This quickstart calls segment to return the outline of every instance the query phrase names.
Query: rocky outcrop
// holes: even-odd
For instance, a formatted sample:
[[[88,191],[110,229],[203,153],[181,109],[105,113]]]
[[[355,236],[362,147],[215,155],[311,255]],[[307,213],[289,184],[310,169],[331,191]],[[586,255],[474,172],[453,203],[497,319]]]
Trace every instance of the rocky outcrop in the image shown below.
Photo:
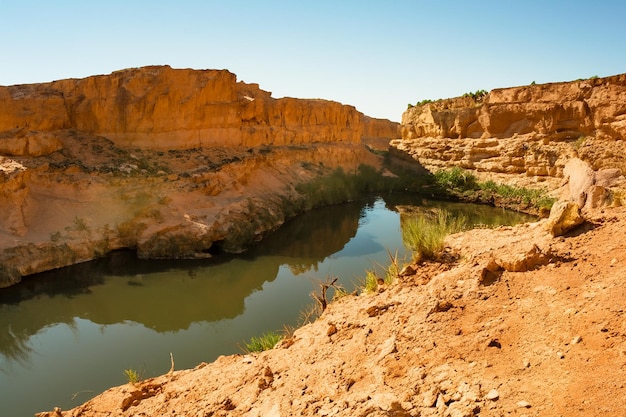
[[[0,187],[0,200],[7,216],[0,219],[0,287],[15,284],[23,276],[92,259],[119,248],[134,248],[141,258],[190,258],[207,257],[223,252],[238,252],[281,224],[288,218],[310,207],[306,195],[298,190],[298,186],[329,174],[339,167],[352,173],[362,164],[380,166],[380,159],[359,144],[323,144],[286,147],[237,149],[204,149],[165,152],[143,149],[124,151],[102,137],[78,136],[63,141],[65,156],[60,153],[21,162],[3,157],[0,164],[8,170]]]
[[[297,213],[310,208],[306,195],[297,189],[301,184],[317,180],[338,168],[354,173],[361,163],[380,167],[380,159],[361,145],[361,136],[387,139],[397,136],[398,124],[365,116],[351,106],[323,100],[275,99],[256,85],[237,82],[234,74],[220,70],[177,70],[166,67],[149,67],[119,71],[110,75],[0,88],[0,204],[4,215],[0,216],[0,287],[16,284],[23,276],[92,259],[119,248],[133,248],[144,258],[187,258],[208,257],[221,252],[238,252]]]
[[[481,173],[522,176],[543,182],[562,177],[566,161],[576,156],[588,162],[594,170],[610,168],[626,171],[625,141],[626,137],[626,74],[616,76],[568,82],[495,89],[484,96],[469,96],[433,102],[409,108],[403,115],[401,128],[402,140],[392,141],[392,153],[401,158],[413,158],[430,171],[451,166],[458,166]]]
[[[118,146],[168,149],[185,149],[210,146],[248,146],[302,144],[317,142],[342,142],[359,143],[362,136],[371,134],[397,136],[398,124],[380,120],[375,123],[351,106],[325,100],[275,99],[256,85],[237,82],[235,74],[225,70],[205,70],[173,69],[167,66],[156,66],[123,70],[107,75],[57,81],[51,83],[0,87],[0,154],[37,156],[59,150],[60,143],[55,134],[71,129],[108,138]]]

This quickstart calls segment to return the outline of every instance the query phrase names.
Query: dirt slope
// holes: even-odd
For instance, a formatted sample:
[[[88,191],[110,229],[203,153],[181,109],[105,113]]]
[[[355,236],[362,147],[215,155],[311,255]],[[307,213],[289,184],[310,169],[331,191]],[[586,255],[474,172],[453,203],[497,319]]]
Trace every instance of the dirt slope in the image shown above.
[[[565,237],[553,238],[545,231],[545,222],[491,230],[479,229],[448,238],[449,253],[458,260],[448,264],[425,264],[417,267],[415,274],[404,276],[378,293],[344,297],[332,303],[319,320],[296,331],[292,338],[273,350],[258,354],[221,357],[213,363],[147,380],[134,386],[129,384],[111,389],[74,410],[41,413],[39,416],[276,416],[305,415],[378,416],[626,416],[626,282],[626,207],[604,209],[588,216],[588,222]],[[514,260],[530,252],[543,254],[547,263],[525,272],[484,272],[490,260]]]

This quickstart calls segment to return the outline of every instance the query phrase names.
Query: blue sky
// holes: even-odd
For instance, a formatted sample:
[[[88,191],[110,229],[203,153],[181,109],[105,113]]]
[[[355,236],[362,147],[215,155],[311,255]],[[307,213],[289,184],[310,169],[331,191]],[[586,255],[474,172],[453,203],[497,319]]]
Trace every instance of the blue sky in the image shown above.
[[[599,0],[593,1],[484,1],[318,0],[266,1],[220,0],[190,1],[84,0],[66,1],[0,0],[0,85],[40,82],[102,74],[129,67],[166,64],[176,68],[227,69],[237,74],[239,80],[257,83],[276,97],[323,98],[353,105],[368,115],[399,121],[408,104],[422,100],[457,96],[469,91],[528,84],[571,80],[593,76],[606,76],[626,72],[626,2]]]

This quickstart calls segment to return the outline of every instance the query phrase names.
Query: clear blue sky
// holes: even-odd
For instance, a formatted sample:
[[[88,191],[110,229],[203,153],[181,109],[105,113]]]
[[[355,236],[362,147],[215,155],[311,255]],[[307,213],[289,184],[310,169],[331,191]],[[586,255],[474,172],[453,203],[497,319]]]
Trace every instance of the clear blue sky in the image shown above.
[[[0,85],[40,82],[102,74],[125,68],[166,63],[174,68],[227,69],[237,74],[239,80],[258,83],[275,97],[323,98],[353,105],[368,115],[399,121],[408,102],[456,96],[475,90],[585,78],[596,75],[605,76],[626,72],[626,2],[602,0],[590,1],[508,1],[334,0],[248,1],[228,0],[180,1],[88,0],[0,0]]]

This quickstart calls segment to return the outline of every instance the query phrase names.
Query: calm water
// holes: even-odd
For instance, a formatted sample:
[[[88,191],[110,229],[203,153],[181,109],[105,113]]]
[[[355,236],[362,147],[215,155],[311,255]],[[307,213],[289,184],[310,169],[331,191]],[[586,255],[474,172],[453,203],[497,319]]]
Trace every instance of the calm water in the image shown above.
[[[295,325],[302,310],[313,302],[309,293],[316,288],[316,281],[335,275],[349,291],[358,283],[365,270],[388,264],[388,250],[405,260],[410,258],[402,243],[400,218],[395,206],[443,207],[456,213],[461,212],[474,223],[491,224],[509,224],[532,220],[528,216],[485,206],[428,202],[413,196],[395,196],[386,199],[376,198],[316,210],[292,220],[244,254],[215,260],[193,261],[171,261],[137,260],[131,252],[117,252],[104,259],[42,274],[25,280],[18,286],[0,290],[0,402],[3,416],[25,416],[57,406],[67,409],[78,405],[111,386],[126,383],[123,369],[134,368],[144,378],[166,373],[170,367],[169,352],[173,353],[177,369],[190,368],[203,361],[208,362],[223,354],[240,353],[243,342],[266,331],[281,329],[284,324]]]

